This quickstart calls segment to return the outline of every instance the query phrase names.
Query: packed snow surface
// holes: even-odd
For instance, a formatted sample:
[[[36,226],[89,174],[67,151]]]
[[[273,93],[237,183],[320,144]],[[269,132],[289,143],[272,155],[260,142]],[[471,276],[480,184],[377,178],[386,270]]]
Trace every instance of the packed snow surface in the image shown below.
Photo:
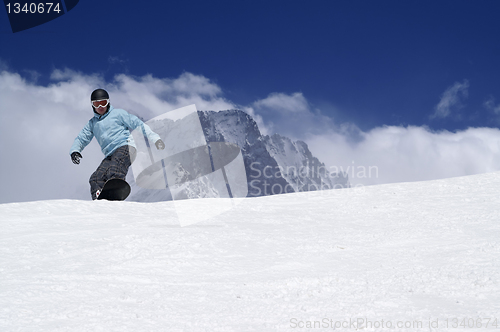
[[[211,219],[186,227],[180,227],[175,211],[177,202],[150,203],[60,200],[1,204],[0,212],[0,331],[297,331],[344,330],[385,331],[500,330],[500,172],[458,178],[243,199],[231,210]],[[226,202],[224,198],[183,201],[195,216]]]

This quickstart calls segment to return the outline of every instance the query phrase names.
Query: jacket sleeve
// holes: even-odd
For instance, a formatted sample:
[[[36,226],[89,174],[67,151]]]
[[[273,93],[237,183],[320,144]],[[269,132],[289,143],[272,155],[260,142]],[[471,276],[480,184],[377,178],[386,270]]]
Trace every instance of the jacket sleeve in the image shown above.
[[[82,152],[85,147],[90,143],[94,136],[91,126],[90,120],[80,132],[78,136],[76,137],[70,150],[70,155],[74,152]]]
[[[162,138],[160,136],[151,130],[151,128],[136,116],[131,114],[127,112],[126,111],[123,115],[122,120],[125,125],[126,125],[128,129],[132,131],[141,126],[143,134],[147,136],[149,141],[153,143]]]

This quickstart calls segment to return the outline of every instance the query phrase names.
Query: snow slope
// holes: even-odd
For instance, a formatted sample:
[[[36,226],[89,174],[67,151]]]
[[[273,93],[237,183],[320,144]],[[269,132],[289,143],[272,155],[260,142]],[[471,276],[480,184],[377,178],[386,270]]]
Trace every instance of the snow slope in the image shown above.
[[[0,331],[309,331],[330,330],[343,325],[339,330],[392,331],[435,331],[460,329],[470,331],[498,330],[500,326],[500,172],[427,182],[404,183],[317,192],[307,192],[245,199],[235,208],[214,219],[187,227],[179,227],[173,202],[152,203],[60,200],[1,204],[0,212]],[[223,199],[182,200],[195,215],[223,203]],[[463,322],[469,325],[465,328],[458,325]],[[498,328],[493,328],[496,317]]]

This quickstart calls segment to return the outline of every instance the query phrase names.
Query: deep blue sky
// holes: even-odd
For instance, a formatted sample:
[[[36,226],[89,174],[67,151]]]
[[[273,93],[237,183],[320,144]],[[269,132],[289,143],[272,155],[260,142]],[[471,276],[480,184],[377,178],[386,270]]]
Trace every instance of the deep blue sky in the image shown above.
[[[364,130],[381,125],[426,125],[433,129],[455,130],[475,126],[496,126],[495,116],[484,108],[483,103],[492,96],[500,104],[500,1],[274,1],[164,1],[82,0],[73,10],[52,22],[15,34],[11,32],[5,10],[0,15],[0,58],[10,69],[28,77],[33,69],[41,74],[39,82],[49,84],[48,76],[53,69],[68,68],[86,73],[100,73],[110,80],[118,73],[141,76],[149,73],[159,78],[176,77],[185,72],[203,75],[220,85],[228,99],[244,105],[275,92],[287,93],[302,92],[310,103],[338,121],[351,121]],[[456,82],[469,81],[468,97],[463,103],[459,118],[429,119],[445,90]],[[112,63],[110,57],[121,60]]]

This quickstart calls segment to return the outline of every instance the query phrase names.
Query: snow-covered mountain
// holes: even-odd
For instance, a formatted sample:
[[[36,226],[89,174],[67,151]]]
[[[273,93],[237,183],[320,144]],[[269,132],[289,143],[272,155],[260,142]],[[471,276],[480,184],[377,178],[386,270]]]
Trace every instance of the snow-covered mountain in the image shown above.
[[[346,188],[350,187],[346,173],[330,173],[323,163],[313,156],[305,142],[292,140],[280,135],[266,136],[262,135],[256,123],[248,113],[239,110],[217,111],[197,111],[206,142],[226,142],[236,144],[242,151],[248,186],[248,197],[253,197],[295,192]],[[168,190],[148,190],[140,188],[134,185],[132,177],[130,175],[127,181],[132,182],[133,192],[129,199],[133,201],[163,201],[171,199],[172,193]],[[216,196],[207,196],[205,192],[199,188],[190,187],[181,189],[182,194],[174,194],[177,199],[196,196],[203,197],[217,197],[217,191],[210,187],[210,193]],[[150,124],[151,128],[156,131],[169,130],[172,126],[171,120],[166,119]],[[201,185],[206,187],[202,180]]]
[[[348,179],[347,173],[330,173],[324,163],[320,162],[317,158],[313,156],[305,142],[299,140],[295,142],[288,138],[277,134],[270,136],[264,136],[263,140],[267,150],[271,156],[275,159],[280,167],[281,174],[293,188],[295,192],[323,190],[349,188],[350,186]]]
[[[422,182],[403,183],[242,199],[240,204],[218,216],[188,227],[180,227],[177,212],[181,204],[192,217],[223,207],[230,199],[200,199],[152,203],[58,200],[0,204],[0,331],[74,332],[79,331],[190,331],[378,331],[497,331],[500,326],[500,172],[465,177]]]

